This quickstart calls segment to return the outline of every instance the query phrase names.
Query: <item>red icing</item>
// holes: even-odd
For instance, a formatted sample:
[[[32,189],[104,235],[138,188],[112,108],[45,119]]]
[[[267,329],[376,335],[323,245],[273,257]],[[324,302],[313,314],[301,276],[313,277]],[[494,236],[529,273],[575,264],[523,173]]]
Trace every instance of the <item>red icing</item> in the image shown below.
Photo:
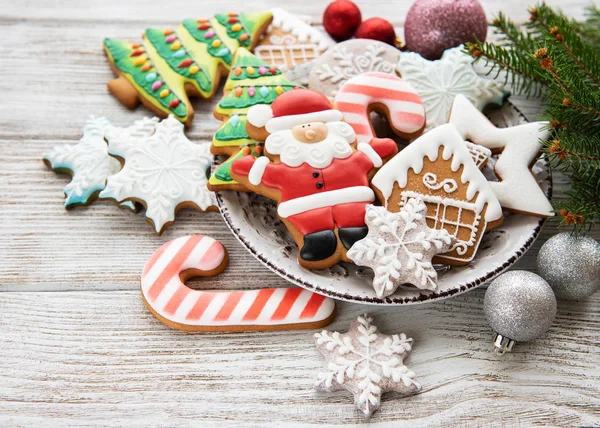
[[[198,30],[207,30],[211,27],[209,23],[204,23],[199,26],[198,25]]]
[[[382,159],[389,157],[398,153],[398,148],[396,143],[392,139],[388,138],[372,138],[369,144],[370,144]]]
[[[189,58],[184,60],[176,67],[179,68],[184,68],[189,66],[194,62]]]
[[[228,19],[228,23],[230,24],[234,24],[238,22],[238,19],[234,17],[232,17]]]
[[[315,91],[306,89],[299,90],[289,91],[281,95],[273,102],[271,106],[274,118],[285,116],[306,114],[333,109],[331,103],[325,95]]]
[[[145,52],[143,50],[139,49],[134,51],[131,54],[132,57],[136,57],[141,55]]]
[[[243,176],[247,176],[255,161],[255,158],[249,154],[249,150],[247,155],[233,162],[231,169],[233,173],[239,175]]]
[[[288,217],[288,220],[304,235],[324,230],[333,230],[336,225],[338,228],[351,227],[358,227],[365,226],[364,220],[366,207],[370,202],[358,202],[354,203],[339,204],[332,207],[321,208],[308,211]]]
[[[173,99],[169,104],[169,108],[174,109],[172,108],[176,108],[180,103],[180,100],[176,99]]]

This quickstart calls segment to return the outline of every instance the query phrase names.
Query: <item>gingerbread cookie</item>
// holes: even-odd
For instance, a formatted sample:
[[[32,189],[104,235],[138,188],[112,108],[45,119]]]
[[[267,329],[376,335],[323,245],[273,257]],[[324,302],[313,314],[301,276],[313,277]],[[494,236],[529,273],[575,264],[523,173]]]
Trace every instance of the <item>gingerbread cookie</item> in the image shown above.
[[[542,150],[541,140],[546,140],[551,134],[547,122],[535,122],[503,129],[496,128],[465,96],[456,96],[451,111],[449,122],[455,126],[462,137],[488,149],[500,154],[494,166],[495,172],[500,182],[490,182],[491,187],[503,208],[522,213],[542,217],[549,217],[554,215],[552,206],[530,170]]]
[[[272,288],[257,290],[233,291],[203,291],[190,289],[185,284],[185,280],[198,276],[209,277],[218,275],[225,269],[228,263],[227,251],[221,243],[209,237],[198,235],[192,235],[175,239],[163,245],[153,254],[144,267],[141,277],[141,291],[144,302],[153,315],[166,325],[179,330],[208,332],[212,331],[225,332],[259,330],[310,329],[323,327],[333,321],[335,313],[335,304],[333,300],[300,288]]]
[[[373,286],[379,298],[391,295],[403,284],[410,284],[420,289],[431,290],[437,290],[437,273],[433,267],[431,260],[437,254],[445,253],[451,249],[456,240],[446,229],[431,229],[427,224],[426,216],[427,212],[427,207],[421,199],[411,198],[401,208],[399,212],[392,213],[384,207],[367,206],[366,215],[366,221],[369,231],[367,236],[354,244],[348,252],[348,257],[358,265],[370,267],[374,272]]]
[[[428,226],[434,229],[446,229],[456,240],[450,251],[435,257],[434,262],[456,265],[468,264],[474,257],[484,232],[501,224],[503,217],[501,206],[490,185],[475,163],[463,139],[454,126],[447,124],[433,129],[411,143],[375,174],[372,183],[381,202],[390,212],[398,212],[412,198],[421,198],[427,206],[426,218]]]
[[[174,222],[175,214],[180,208],[191,207],[201,211],[217,211],[215,194],[207,189],[207,172],[210,168],[212,157],[209,150],[209,144],[194,144],[183,134],[183,125],[171,116],[156,125],[155,134],[148,136],[141,132],[141,123],[125,129],[113,128],[107,130],[106,137],[109,143],[108,152],[122,161],[123,167],[117,174],[108,177],[106,186],[99,196],[113,199],[121,203],[125,201],[136,201],[145,206],[147,219],[154,227],[157,234],[161,234],[165,228]]]
[[[72,176],[71,181],[64,187],[65,203],[66,208],[83,205],[87,205],[95,200],[100,192],[105,188],[107,177],[118,172],[120,168],[119,162],[108,154],[107,144],[104,137],[106,130],[111,124],[106,118],[90,117],[82,129],[83,135],[77,145],[63,145],[55,146],[51,152],[43,156],[44,163],[58,173],[62,173]],[[131,202],[124,202],[121,206],[135,211],[135,204]]]
[[[273,15],[273,21],[259,42],[254,51],[256,56],[262,60],[284,71],[313,60],[319,56],[335,43],[325,32],[321,31],[294,15],[280,8],[275,8],[270,10]]]
[[[395,67],[400,57],[400,51],[388,44],[373,40],[365,39],[351,39],[336,45],[331,48],[315,61],[309,77],[309,88],[322,93],[333,99],[342,85],[351,78],[367,72],[378,72],[390,74],[395,74]]]
[[[394,140],[375,138],[368,143],[359,143],[355,149],[356,134],[350,125],[342,121],[342,112],[334,109],[325,95],[306,89],[297,89],[281,95],[271,106],[261,105],[254,107],[248,112],[249,130],[250,134],[268,133],[265,143],[265,156],[256,159],[249,155],[233,162],[231,171],[233,178],[253,190],[278,202],[278,214],[291,233],[300,248],[299,261],[302,266],[315,269],[326,268],[342,260],[348,261],[345,251],[368,233],[365,223],[365,207],[376,198],[369,184],[369,175],[398,151]]]
[[[379,332],[371,317],[366,314],[357,318],[346,333],[323,331],[314,335],[314,341],[318,350],[328,361],[328,372],[318,374],[318,381],[314,384],[318,391],[331,392],[344,389],[353,394],[356,407],[368,418],[381,406],[381,394],[390,391],[396,391],[402,394],[409,394],[419,391],[421,387],[415,380],[415,374],[403,362],[412,350],[413,340],[404,334],[385,335]]]
[[[375,111],[385,115],[393,132],[405,139],[411,139],[420,135],[425,127],[425,110],[420,97],[411,85],[395,75],[378,72],[367,72],[351,78],[341,86],[335,97],[335,105],[343,114],[345,121],[351,125],[357,135],[358,142],[368,142],[376,135],[370,120],[370,112]]]
[[[403,52],[400,56],[397,66],[398,71],[403,79],[412,84],[421,97],[425,106],[427,121],[427,131],[447,122],[451,106],[455,96],[464,95],[476,105],[479,110],[490,104],[501,106],[503,102],[510,94],[503,86],[492,80],[483,78],[477,75],[472,66],[472,57],[462,52],[463,46],[446,50],[440,60],[428,61],[415,52]]]
[[[230,156],[230,158],[216,168],[209,179],[209,188],[214,191],[223,190],[232,190],[245,191],[248,190],[230,177],[231,162],[249,153],[256,157],[260,156],[262,148],[248,134],[246,128],[248,110],[253,106],[263,104],[269,105],[281,94],[297,87],[297,83],[289,81],[281,71],[275,67],[269,65],[245,49],[239,48],[236,52],[230,74],[225,86],[224,95],[215,108],[215,117],[224,122],[213,137],[211,148],[213,154]]]
[[[172,115],[183,123],[189,124],[193,117],[193,109],[188,96],[198,96],[205,99],[211,99],[218,87],[221,77],[229,71],[234,52],[239,46],[251,49],[256,45],[261,34],[266,30],[272,19],[271,13],[267,11],[262,12],[217,14],[212,19],[185,19],[176,30],[147,29],[144,34],[142,43],[132,43],[108,39],[104,39],[104,48],[112,68],[118,78],[108,83],[109,90],[126,107],[135,108],[140,101],[148,108],[161,117]]]

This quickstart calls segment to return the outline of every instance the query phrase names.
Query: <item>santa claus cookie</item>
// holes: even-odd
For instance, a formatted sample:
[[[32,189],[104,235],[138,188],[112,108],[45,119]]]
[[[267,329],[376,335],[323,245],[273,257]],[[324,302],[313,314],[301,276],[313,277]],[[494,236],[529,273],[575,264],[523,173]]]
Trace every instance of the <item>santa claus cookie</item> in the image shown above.
[[[343,121],[342,112],[333,108],[329,100],[322,94],[308,89],[295,89],[279,96],[270,107],[263,105],[254,107],[248,111],[249,133],[254,139],[266,135],[265,156],[256,159],[252,156],[246,156],[232,163],[232,177],[254,191],[278,202],[278,214],[291,233],[300,248],[299,261],[302,266],[315,269],[326,268],[340,261],[349,261],[345,253],[355,242],[366,236],[365,207],[375,199],[375,195],[369,184],[370,174],[383,165],[385,160],[398,152],[394,140],[373,138],[370,142],[359,143],[355,148],[356,135],[352,127]]]
[[[433,129],[410,144],[376,173],[371,182],[381,202],[392,212],[398,212],[412,198],[418,198],[427,204],[426,220],[429,227],[435,229],[446,229],[456,241],[449,251],[436,256],[432,261],[454,265],[468,264],[474,257],[484,232],[502,223],[503,217],[501,206],[490,185],[476,164],[463,139],[454,125],[446,124]]]

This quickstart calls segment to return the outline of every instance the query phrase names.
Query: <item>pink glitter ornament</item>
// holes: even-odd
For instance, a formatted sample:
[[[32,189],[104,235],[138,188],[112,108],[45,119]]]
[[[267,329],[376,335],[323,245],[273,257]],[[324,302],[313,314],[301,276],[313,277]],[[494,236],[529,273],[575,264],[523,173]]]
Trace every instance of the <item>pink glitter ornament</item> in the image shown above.
[[[404,29],[406,46],[408,50],[416,52],[425,58],[431,60],[439,59],[445,50],[473,40],[476,37],[483,42],[486,38],[487,32],[487,21],[485,13],[479,1],[475,0],[417,0],[411,7],[407,15]]]

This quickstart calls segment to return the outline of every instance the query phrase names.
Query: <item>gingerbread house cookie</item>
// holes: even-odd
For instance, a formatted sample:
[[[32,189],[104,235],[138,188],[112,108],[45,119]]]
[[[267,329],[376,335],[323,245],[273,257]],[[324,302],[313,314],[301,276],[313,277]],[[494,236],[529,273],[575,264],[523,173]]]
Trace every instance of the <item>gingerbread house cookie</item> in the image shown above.
[[[437,229],[445,229],[457,239],[451,250],[434,258],[434,262],[456,265],[468,264],[474,257],[484,232],[502,223],[503,216],[501,207],[488,182],[475,163],[464,141],[454,126],[447,124],[431,130],[413,142],[381,168],[372,180],[372,186],[381,202],[390,212],[398,212],[410,198],[419,198],[427,204],[427,222],[429,227]]]
[[[331,46],[335,43],[325,32],[321,31],[294,15],[280,8],[275,8],[270,11],[273,15],[273,21],[264,36],[255,49],[256,56],[266,62],[284,71],[296,66],[316,59]]]

